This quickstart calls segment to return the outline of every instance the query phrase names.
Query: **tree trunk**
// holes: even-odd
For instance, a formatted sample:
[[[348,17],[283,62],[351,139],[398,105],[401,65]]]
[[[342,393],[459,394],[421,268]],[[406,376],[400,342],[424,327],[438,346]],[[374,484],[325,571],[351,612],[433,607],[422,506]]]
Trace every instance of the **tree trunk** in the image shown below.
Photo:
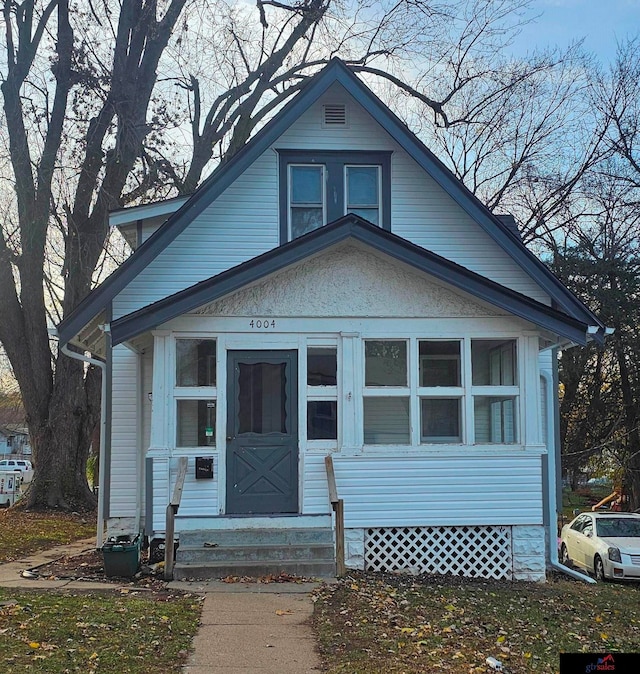
[[[33,480],[29,487],[26,502],[27,508],[42,509],[86,510],[95,508],[96,499],[88,485],[86,472],[89,447],[94,429],[99,419],[100,399],[100,370],[90,367],[85,376],[83,364],[60,353],[56,367],[56,374],[47,418],[30,421],[33,457],[36,468]],[[24,403],[29,410],[28,400]]]

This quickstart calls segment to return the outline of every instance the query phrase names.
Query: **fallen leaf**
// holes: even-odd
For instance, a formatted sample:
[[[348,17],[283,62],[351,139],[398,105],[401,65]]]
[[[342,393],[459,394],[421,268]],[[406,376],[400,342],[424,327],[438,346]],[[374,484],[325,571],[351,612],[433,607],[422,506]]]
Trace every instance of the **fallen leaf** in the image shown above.
[[[292,615],[293,613],[293,611],[286,609],[288,610],[283,610],[279,609],[275,611],[275,614],[279,616],[288,615]]]

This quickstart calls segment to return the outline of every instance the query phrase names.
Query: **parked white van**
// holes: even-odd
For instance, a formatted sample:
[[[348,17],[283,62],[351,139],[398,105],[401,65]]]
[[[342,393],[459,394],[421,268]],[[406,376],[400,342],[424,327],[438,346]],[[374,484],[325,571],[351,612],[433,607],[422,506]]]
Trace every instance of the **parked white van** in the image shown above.
[[[33,467],[31,461],[22,459],[4,459],[0,461],[0,471],[15,471],[17,470],[21,471],[23,482],[27,483],[31,482],[33,475]]]
[[[10,507],[21,497],[21,475],[19,471],[8,471],[0,470],[0,507]]]

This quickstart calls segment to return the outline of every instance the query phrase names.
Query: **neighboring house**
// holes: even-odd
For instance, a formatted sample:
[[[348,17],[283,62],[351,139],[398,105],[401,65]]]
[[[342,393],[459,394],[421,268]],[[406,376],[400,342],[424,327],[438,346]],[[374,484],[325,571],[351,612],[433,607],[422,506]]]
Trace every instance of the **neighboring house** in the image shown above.
[[[0,425],[0,455],[11,454],[31,454],[31,450],[28,430],[25,427],[13,424],[7,424],[5,425]]]
[[[212,540],[220,529],[297,528],[332,523],[324,458],[333,455],[339,497],[344,501],[346,563],[353,568],[420,571],[541,580],[545,572],[545,533],[556,546],[556,349],[603,338],[605,326],[523,246],[512,219],[491,214],[342,62],[333,59],[246,147],[213,173],[191,197],[117,211],[111,217],[136,252],[58,326],[61,344],[72,343],[107,360],[107,430],[105,447],[108,481],[101,493],[110,532],[143,526],[148,535],[161,539],[179,457],[187,456],[189,468],[175,527],[179,537],[198,529]]]

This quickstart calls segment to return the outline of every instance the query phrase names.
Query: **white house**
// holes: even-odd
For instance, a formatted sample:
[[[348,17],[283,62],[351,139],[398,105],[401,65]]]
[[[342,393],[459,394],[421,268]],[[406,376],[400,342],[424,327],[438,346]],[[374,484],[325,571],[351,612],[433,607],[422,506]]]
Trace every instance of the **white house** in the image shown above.
[[[216,170],[192,196],[118,211],[111,218],[134,248],[133,255],[59,325],[59,337],[106,361],[105,481],[101,496],[110,532],[143,528],[153,540],[165,537],[165,514],[181,457],[188,457],[188,470],[177,518],[178,562],[189,533],[213,542],[225,529],[254,532],[333,526],[324,457],[332,455],[339,497],[344,502],[346,566],[369,569],[403,569],[505,578],[542,579],[545,572],[545,546],[554,560],[556,495],[556,349],[603,338],[605,326],[523,246],[512,219],[493,215],[340,60],[333,60],[230,161]]]

